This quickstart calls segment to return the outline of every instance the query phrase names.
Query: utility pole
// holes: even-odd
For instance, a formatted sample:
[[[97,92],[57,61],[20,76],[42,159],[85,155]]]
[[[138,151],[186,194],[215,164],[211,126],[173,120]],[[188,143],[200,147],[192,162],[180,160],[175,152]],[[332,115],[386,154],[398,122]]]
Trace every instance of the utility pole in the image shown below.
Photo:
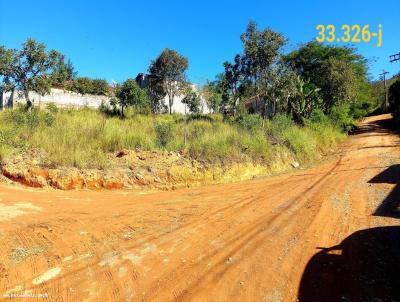
[[[388,110],[389,106],[388,100],[388,96],[386,82],[386,74],[390,73],[388,72],[384,70],[383,70],[381,74],[379,75],[382,76],[383,76],[384,89],[385,95],[385,110]]]

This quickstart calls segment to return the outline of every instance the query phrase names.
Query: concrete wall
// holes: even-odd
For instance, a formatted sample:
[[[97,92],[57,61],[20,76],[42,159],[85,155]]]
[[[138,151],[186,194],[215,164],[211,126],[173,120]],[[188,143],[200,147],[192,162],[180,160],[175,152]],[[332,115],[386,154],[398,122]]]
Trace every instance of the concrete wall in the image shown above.
[[[89,95],[83,95],[78,93],[67,91],[60,89],[51,89],[50,94],[42,96],[34,92],[29,92],[29,97],[33,102],[34,106],[43,106],[49,103],[53,103],[61,107],[80,107],[87,106],[93,108],[98,108],[102,102],[108,102],[110,97],[105,96]],[[24,97],[19,93],[15,92],[13,98],[11,92],[7,92],[3,94],[3,101],[4,107],[10,107],[15,106],[19,103],[26,104]]]
[[[110,98],[109,96],[85,95],[60,89],[56,89],[52,88],[50,94],[42,96],[34,92],[30,92],[29,95],[30,100],[33,101],[34,106],[38,106],[42,107],[49,103],[53,103],[60,107],[75,107],[77,108],[85,106],[96,109],[100,106],[102,102],[108,103]],[[14,107],[19,103],[25,104],[26,102],[23,96],[16,91],[12,97],[12,92],[5,92],[0,98],[0,109]],[[185,106],[181,101],[184,96],[176,96],[174,99],[174,103],[171,110],[176,113],[185,113]],[[210,111],[202,97],[201,99],[201,112],[205,113],[209,113]],[[167,96],[164,101],[167,106],[169,105]]]

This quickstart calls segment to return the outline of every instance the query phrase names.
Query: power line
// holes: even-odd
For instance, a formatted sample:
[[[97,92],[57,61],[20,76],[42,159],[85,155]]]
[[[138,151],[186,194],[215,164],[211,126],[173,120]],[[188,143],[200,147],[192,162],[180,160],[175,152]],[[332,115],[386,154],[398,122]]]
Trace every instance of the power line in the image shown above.
[[[400,53],[392,55],[389,56],[389,58],[391,63],[397,61],[399,61],[400,59]]]

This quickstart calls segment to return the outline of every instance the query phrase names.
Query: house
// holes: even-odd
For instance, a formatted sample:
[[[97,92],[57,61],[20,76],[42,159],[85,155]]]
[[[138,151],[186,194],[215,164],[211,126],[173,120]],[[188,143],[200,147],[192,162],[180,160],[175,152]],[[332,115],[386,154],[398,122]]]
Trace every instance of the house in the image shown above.
[[[251,113],[257,113],[262,112],[263,108],[262,109],[263,104],[261,99],[257,95],[251,97],[244,102],[245,108]]]
[[[172,107],[172,112],[175,113],[185,114],[185,105],[182,101],[184,97],[185,96],[181,94],[174,97],[174,101]],[[148,86],[151,75],[143,73],[139,73],[136,77],[136,81],[141,88],[145,88]],[[211,108],[208,107],[206,102],[204,98],[199,91],[198,86],[191,84],[192,89],[197,92],[199,93],[201,102],[200,111],[202,113],[211,113]],[[168,96],[164,96],[163,102],[169,110],[168,106],[169,106]]]
[[[245,107],[248,111],[250,113],[263,113],[265,104],[262,97],[259,97],[258,94],[247,99],[244,103]],[[267,102],[266,107],[267,116],[272,116],[273,108],[272,104],[271,102]]]

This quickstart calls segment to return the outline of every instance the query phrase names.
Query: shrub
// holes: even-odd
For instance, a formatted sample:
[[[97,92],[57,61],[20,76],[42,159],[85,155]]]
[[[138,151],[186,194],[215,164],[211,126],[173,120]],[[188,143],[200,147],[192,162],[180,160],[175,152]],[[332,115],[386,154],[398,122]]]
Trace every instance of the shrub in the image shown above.
[[[266,123],[266,129],[267,135],[271,136],[279,141],[284,142],[285,140],[285,133],[288,129],[293,127],[297,125],[294,122],[289,116],[281,114],[278,114],[271,120]]]
[[[172,140],[173,134],[173,128],[172,123],[168,122],[156,122],[155,125],[155,129],[157,137],[157,142],[160,147],[165,148],[170,141]]]
[[[320,124],[329,124],[331,121],[328,116],[324,114],[323,110],[319,109],[315,109],[311,114],[309,120],[310,121],[313,123]]]
[[[243,114],[238,116],[235,118],[235,123],[236,123],[243,128],[249,130],[254,130],[260,128],[262,124],[262,119],[260,115],[247,114]]]
[[[369,101],[355,101],[350,104],[350,108],[349,113],[354,119],[358,119],[368,115],[369,114],[374,110],[376,109],[376,107],[373,102]]]
[[[57,104],[52,103],[48,103],[46,106],[46,110],[52,114],[57,114],[59,110],[57,106],[55,105]]]
[[[347,133],[355,128],[355,121],[350,112],[350,106],[348,103],[344,103],[344,104],[333,106],[330,112],[330,117],[334,125],[339,127],[343,129],[343,131]]]

